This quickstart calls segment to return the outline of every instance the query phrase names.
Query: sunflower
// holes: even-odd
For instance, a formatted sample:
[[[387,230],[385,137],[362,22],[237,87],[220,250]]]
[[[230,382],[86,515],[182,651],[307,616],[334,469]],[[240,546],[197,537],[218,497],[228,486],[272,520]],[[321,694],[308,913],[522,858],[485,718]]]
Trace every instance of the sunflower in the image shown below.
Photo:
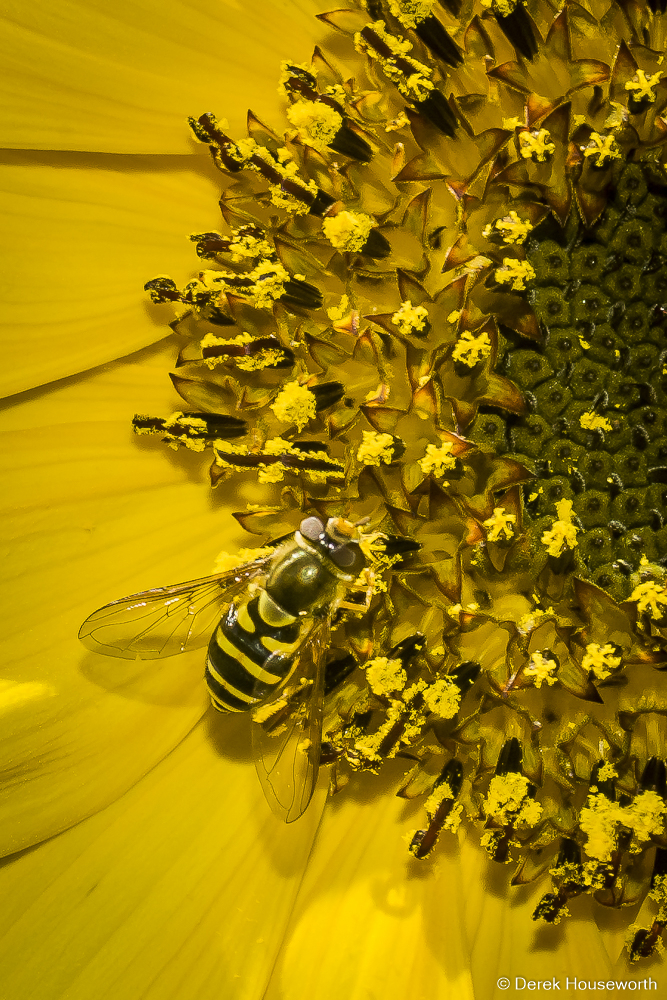
[[[9,997],[126,997],[486,996],[500,978],[610,980],[643,977],[626,961],[656,956],[667,915],[664,815],[664,570],[662,446],[664,221],[662,11],[595,4],[556,11],[541,3],[442,4],[374,0],[325,14],[305,2],[104,10],[70,3],[56,15],[38,7],[3,25],[13,63],[4,175],[14,248],[7,261],[14,338],[5,376],[10,538],[3,680],[3,983]],[[354,654],[355,669],[330,700],[325,737],[334,768],[330,803],[322,784],[300,823],[286,826],[270,815],[254,777],[247,721],[206,716],[199,652],[153,664],[80,654],[75,632],[92,608],[118,595],[209,572],[211,555],[249,546],[237,523],[270,540],[295,529],[304,514],[350,515],[368,520],[380,549],[370,616],[348,616],[331,648]],[[240,415],[253,434],[250,446],[219,430]],[[129,434],[135,408],[135,431],[158,431],[173,450]],[[184,137],[187,116],[207,158]],[[142,305],[136,288],[144,280],[153,302]],[[281,59],[280,98],[271,81]]]

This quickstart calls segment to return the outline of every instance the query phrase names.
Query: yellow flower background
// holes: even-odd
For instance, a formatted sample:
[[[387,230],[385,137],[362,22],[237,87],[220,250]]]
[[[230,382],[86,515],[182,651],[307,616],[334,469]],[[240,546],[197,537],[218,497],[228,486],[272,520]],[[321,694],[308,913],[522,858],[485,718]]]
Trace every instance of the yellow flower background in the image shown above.
[[[175,404],[163,374],[177,350],[159,311],[146,302],[141,285],[166,267],[180,285],[193,270],[192,246],[183,234],[215,228],[220,184],[205,148],[190,139],[185,117],[211,109],[228,118],[231,133],[242,134],[247,107],[268,120],[278,115],[277,77],[280,58],[306,59],[324,29],[312,16],[323,7],[309,0],[209,0],[104,4],[100,0],[8,6],[0,21],[3,40],[2,214],[6,222],[3,310],[4,582],[0,688],[0,837],[5,861],[0,871],[0,996],[18,1000],[160,1000],[253,999],[490,998],[498,977],[609,979],[629,975],[622,949],[627,918],[579,899],[573,917],[554,929],[530,921],[543,886],[506,888],[506,873],[474,846],[450,837],[427,863],[414,860],[405,847],[419,807],[391,795],[391,766],[382,779],[361,776],[325,808],[324,785],[303,820],[287,828],[271,816],[253,771],[246,720],[209,718],[200,652],[149,664],[111,661],[84,652],[76,639],[79,624],[93,609],[122,594],[208,573],[217,551],[247,543],[220,496],[201,487],[205,460],[191,453],[166,454],[131,437],[130,420],[136,409],[169,413]],[[650,961],[640,975],[661,975]]]

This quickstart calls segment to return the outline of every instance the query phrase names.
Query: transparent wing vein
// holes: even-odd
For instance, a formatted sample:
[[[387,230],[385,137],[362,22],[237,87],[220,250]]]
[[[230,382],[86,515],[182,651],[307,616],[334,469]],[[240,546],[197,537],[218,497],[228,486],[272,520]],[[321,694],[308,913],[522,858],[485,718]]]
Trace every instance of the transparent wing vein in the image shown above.
[[[268,557],[244,565],[226,573],[132,595],[109,604],[93,613],[83,624],[78,637],[88,649],[116,657],[150,659],[170,656],[206,645],[225,607],[247,584],[252,578],[260,575],[267,563]]]

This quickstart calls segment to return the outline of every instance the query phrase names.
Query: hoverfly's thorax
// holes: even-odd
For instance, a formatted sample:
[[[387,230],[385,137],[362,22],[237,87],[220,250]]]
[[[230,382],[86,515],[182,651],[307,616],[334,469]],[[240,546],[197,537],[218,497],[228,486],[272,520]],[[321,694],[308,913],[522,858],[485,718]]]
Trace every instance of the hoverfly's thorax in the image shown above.
[[[338,581],[328,565],[325,557],[310,548],[306,549],[293,541],[288,544],[282,553],[282,557],[273,563],[266,584],[266,591],[270,598],[288,614],[298,616],[330,603],[335,597],[338,587]]]

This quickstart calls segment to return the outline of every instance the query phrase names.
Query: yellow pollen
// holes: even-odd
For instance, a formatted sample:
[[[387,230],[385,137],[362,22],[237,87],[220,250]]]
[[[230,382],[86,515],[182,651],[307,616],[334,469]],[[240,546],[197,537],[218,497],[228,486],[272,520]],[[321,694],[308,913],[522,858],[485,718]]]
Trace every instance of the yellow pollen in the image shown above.
[[[497,219],[494,223],[486,226],[482,234],[485,238],[489,238],[492,234],[494,229],[499,232],[504,243],[509,244],[522,244],[525,240],[527,235],[532,231],[533,227],[529,221],[520,218],[515,210],[511,210],[509,215],[501,219]]]
[[[506,17],[510,15],[521,1],[522,0],[481,0],[482,6],[493,9],[494,12],[502,17]]]
[[[427,445],[425,456],[418,461],[422,472],[426,475],[432,473],[437,476],[443,475],[446,469],[451,469],[455,467],[455,458],[451,453],[453,449],[453,445],[449,442],[445,442],[439,447],[432,444]]]
[[[371,217],[365,214],[346,211],[341,211],[337,215],[326,218],[323,223],[323,229],[326,237],[334,248],[357,252],[362,250],[375,223]]]
[[[631,92],[634,99],[638,102],[643,98],[647,98],[650,103],[654,103],[656,99],[656,94],[653,88],[658,84],[662,77],[662,73],[658,72],[647,78],[646,74],[644,70],[638,69],[634,78],[625,84],[625,90]]]
[[[580,425],[583,429],[592,430],[601,430],[608,431],[612,429],[612,426],[608,419],[599,415],[592,411],[589,411],[582,414],[580,418]]]
[[[555,145],[551,140],[551,136],[548,130],[544,129],[540,129],[532,132],[525,130],[519,133],[520,154],[523,159],[532,159],[538,162],[545,162],[549,156],[555,152]]]
[[[614,646],[610,644],[602,646],[597,643],[591,643],[586,646],[585,654],[582,662],[582,666],[585,671],[592,670],[597,680],[604,680],[611,675],[611,672],[621,664],[621,657],[616,655],[616,651]]]
[[[604,166],[607,160],[613,160],[621,157],[621,152],[613,135],[603,136],[596,132],[592,132],[590,138],[590,144],[583,149],[585,157],[591,157],[594,161],[596,166]]]
[[[535,278],[535,272],[532,266],[526,261],[519,260],[512,258],[504,258],[502,267],[496,269],[495,276],[497,282],[503,284],[509,284],[513,291],[519,291],[525,290],[526,286],[526,282]]]
[[[293,381],[285,386],[278,395],[271,407],[277,419],[285,423],[295,423],[300,432],[308,421],[316,416],[316,397],[307,387],[299,385],[298,381]]]
[[[539,689],[545,681],[548,687],[555,684],[557,680],[555,674],[559,665],[555,660],[545,656],[543,652],[535,651],[531,656],[529,662],[523,673],[534,680],[535,687]]]
[[[428,318],[428,310],[423,306],[412,306],[411,302],[408,300],[401,303],[399,310],[392,315],[391,320],[393,324],[397,326],[402,334],[406,335],[423,332]]]
[[[658,605],[667,605],[667,591],[652,580],[636,586],[628,600],[637,602],[639,613],[648,612],[651,618],[661,618],[664,613],[664,609]]]
[[[632,831],[632,841],[629,851],[636,853],[642,844],[664,832],[664,818],[667,806],[661,797],[655,791],[641,791],[626,807],[611,801],[602,793],[592,788],[580,815],[580,828],[588,837],[585,849],[589,856],[603,862],[609,862],[617,844],[617,830],[619,826]]]
[[[512,525],[516,523],[516,515],[510,513],[506,515],[504,507],[495,507],[491,517],[482,522],[484,527],[488,528],[487,535],[487,540],[493,542],[510,539],[514,533]]]
[[[442,781],[433,791],[424,804],[425,810],[431,819],[432,818],[442,802],[448,799],[454,799],[455,797],[450,786],[447,781]]]
[[[342,319],[348,310],[349,306],[349,299],[347,295],[343,295],[339,305],[327,309],[327,316],[333,321],[337,321]]]
[[[429,67],[408,55],[412,47],[410,41],[400,39],[386,31],[384,21],[377,21],[365,26],[392,52],[391,56],[382,55],[374,46],[373,42],[368,40],[359,32],[355,34],[354,40],[355,48],[360,52],[378,61],[385,75],[393,82],[401,94],[409,100],[422,101],[427,98],[434,87],[431,77],[432,71]],[[397,66],[395,57],[399,57],[410,65],[414,72],[408,75]]]
[[[612,763],[606,762],[599,769],[597,773],[597,781],[603,782],[618,779],[618,774]]]
[[[385,127],[385,132],[397,131],[409,125],[410,121],[405,112],[401,111],[395,118],[389,121]]]
[[[407,682],[407,674],[403,667],[401,659],[390,659],[386,657],[378,657],[369,661],[365,666],[367,682],[375,695],[387,697],[404,689]]]
[[[554,521],[550,530],[544,531],[540,542],[547,547],[548,554],[555,557],[560,556],[565,549],[574,548],[577,544],[576,534],[579,529],[572,523],[572,501],[564,499],[555,504],[559,520]]]
[[[495,775],[491,780],[484,807],[486,816],[502,825],[531,826],[538,822],[542,812],[542,806],[529,796],[530,782],[525,776],[519,773],[512,772],[505,775]]]
[[[393,459],[394,439],[392,435],[373,431],[363,431],[363,440],[357,452],[357,460],[366,465],[378,467],[383,463],[389,465]]]
[[[491,351],[491,342],[486,332],[482,331],[476,338],[470,331],[463,331],[460,336],[454,348],[452,356],[454,361],[462,363],[469,367],[474,367],[477,363],[490,355]]]
[[[428,17],[431,16],[434,0],[389,0],[389,8],[391,12],[405,28],[415,28]]]
[[[452,678],[448,677],[442,677],[426,688],[423,692],[424,703],[426,708],[435,715],[443,719],[449,719],[454,717],[458,710],[461,698],[461,691]]]
[[[325,104],[306,100],[299,100],[287,108],[287,117],[291,123],[297,130],[299,137],[307,144],[320,151],[324,151],[334,139],[343,124],[343,118],[336,110]]]
[[[212,570],[213,574],[224,573],[239,566],[251,561],[262,558],[272,553],[274,549],[270,547],[256,549],[244,548],[234,554],[230,554],[224,551],[220,552],[217,556]]]

